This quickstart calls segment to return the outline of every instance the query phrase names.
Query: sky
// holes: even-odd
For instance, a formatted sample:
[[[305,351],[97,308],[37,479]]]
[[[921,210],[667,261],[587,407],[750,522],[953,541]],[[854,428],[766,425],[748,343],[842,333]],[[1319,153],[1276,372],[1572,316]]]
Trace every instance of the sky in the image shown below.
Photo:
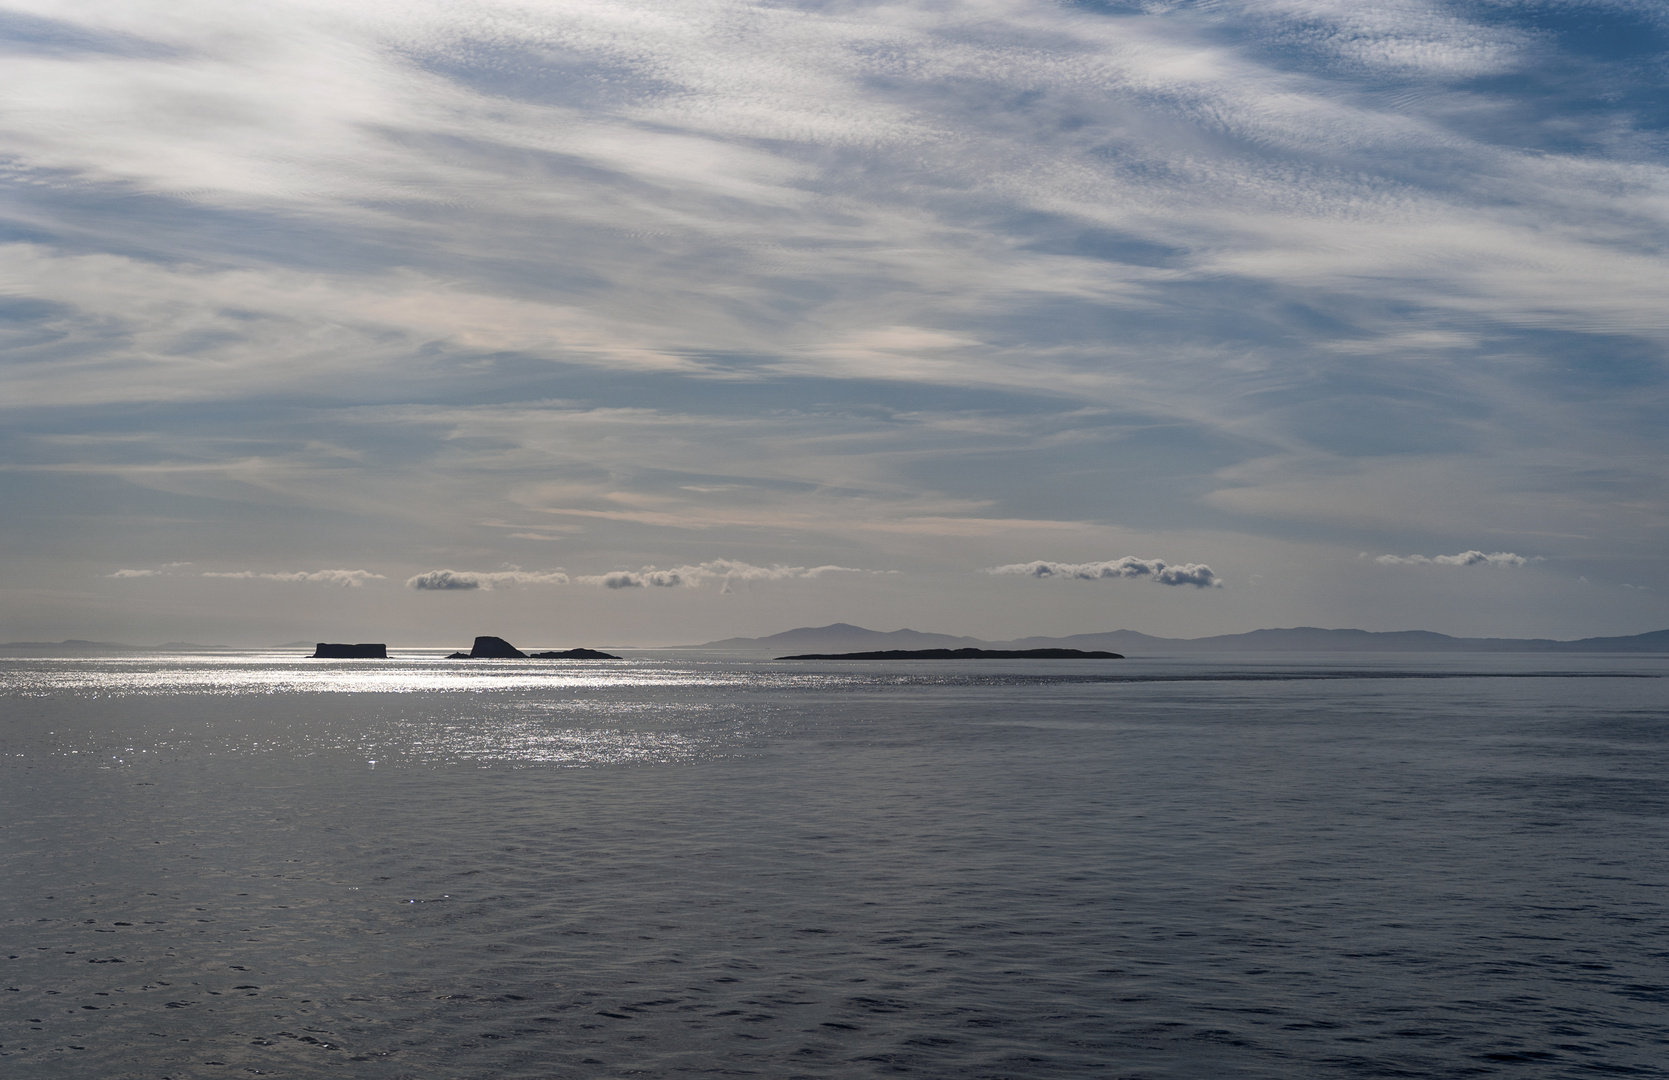
[[[1294,624],[1568,638],[1669,628],[1669,231],[1669,9],[1658,0],[1160,0],[366,1],[0,0],[0,638],[258,645],[315,639],[455,647],[485,633],[532,645],[681,644],[834,622],[1004,638],[1120,629],[1189,637]]]

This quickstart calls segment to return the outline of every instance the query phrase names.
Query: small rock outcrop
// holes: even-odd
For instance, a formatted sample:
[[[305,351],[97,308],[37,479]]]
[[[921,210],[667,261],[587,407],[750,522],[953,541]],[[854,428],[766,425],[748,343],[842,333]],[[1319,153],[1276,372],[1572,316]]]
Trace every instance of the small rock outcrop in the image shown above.
[[[471,658],[505,659],[520,658],[527,658],[527,654],[517,649],[504,639],[493,636],[476,636],[470,654]]]
[[[454,652],[444,658],[450,660],[473,659],[520,659],[525,658],[542,659],[613,660],[623,659],[618,656],[595,650],[578,648],[562,651],[550,651],[527,654],[517,649],[504,639],[492,636],[477,636],[470,653]]]
[[[359,643],[355,644],[318,642],[311,658],[346,659],[387,659],[387,649],[385,643]]]

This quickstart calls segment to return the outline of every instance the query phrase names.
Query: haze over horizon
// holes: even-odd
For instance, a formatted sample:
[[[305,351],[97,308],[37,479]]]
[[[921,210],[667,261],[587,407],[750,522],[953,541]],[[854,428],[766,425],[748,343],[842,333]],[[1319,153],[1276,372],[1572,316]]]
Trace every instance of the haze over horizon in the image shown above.
[[[0,223],[0,641],[79,639],[266,645],[292,639],[684,644],[839,622],[1001,640],[1127,629],[1178,638],[1304,625],[1566,639],[1669,628],[1668,269],[1669,8],[1640,0],[957,2],[393,2],[370,4],[0,0]]]

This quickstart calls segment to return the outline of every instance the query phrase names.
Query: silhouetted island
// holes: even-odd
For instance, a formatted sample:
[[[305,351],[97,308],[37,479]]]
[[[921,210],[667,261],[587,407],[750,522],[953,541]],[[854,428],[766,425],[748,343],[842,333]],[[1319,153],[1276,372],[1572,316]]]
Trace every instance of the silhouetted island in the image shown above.
[[[476,636],[470,654],[470,658],[526,658],[528,655],[517,649],[504,639],[494,636]]]
[[[348,659],[387,659],[386,643],[359,643],[355,644],[318,642],[311,658]]]
[[[562,651],[550,651],[527,654],[517,649],[504,639],[492,636],[477,636],[470,653],[456,652],[448,655],[445,659],[557,659],[602,660],[618,660],[622,657],[591,649],[579,648]]]
[[[1122,654],[1103,651],[1088,651],[1065,648],[1044,648],[1024,650],[998,650],[974,648],[950,649],[895,650],[833,654],[808,654],[778,657],[777,660],[907,660],[1012,658],[1035,659],[1125,659]]]

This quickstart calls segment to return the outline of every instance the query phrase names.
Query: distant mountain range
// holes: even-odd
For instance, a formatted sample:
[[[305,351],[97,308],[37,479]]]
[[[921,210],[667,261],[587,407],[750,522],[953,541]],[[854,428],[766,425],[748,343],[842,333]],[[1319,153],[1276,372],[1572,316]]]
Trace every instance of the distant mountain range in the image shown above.
[[[31,652],[137,652],[160,651],[201,651],[222,650],[225,646],[208,646],[184,642],[169,642],[158,645],[137,646],[123,643],[94,641],[78,639],[67,639],[60,642],[43,642],[21,641],[0,643],[0,652],[26,653]]]
[[[1447,652],[1646,653],[1669,654],[1669,629],[1628,636],[1594,637],[1575,640],[1495,638],[1461,638],[1428,631],[1371,632],[1353,629],[1289,628],[1190,639],[1158,637],[1127,630],[1054,637],[1036,636],[1000,641],[906,630],[882,632],[839,622],[828,626],[799,628],[760,638],[731,638],[695,645],[645,651],[695,651],[774,656],[793,654],[972,648],[1014,650],[1056,648],[1117,652],[1130,656],[1228,652]],[[23,654],[182,651],[215,651],[226,647],[177,642],[146,646],[72,639],[60,642],[0,642],[0,653]],[[313,648],[313,642],[294,642],[273,648]]]
[[[997,642],[903,629],[884,633],[844,623],[814,628],[800,628],[761,638],[730,638],[685,648],[716,652],[789,654],[971,647],[1001,649],[1065,648],[1116,651],[1130,656],[1185,653],[1269,651],[1340,652],[1579,652],[1669,653],[1669,629],[1629,636],[1587,638],[1576,640],[1493,638],[1461,638],[1428,631],[1369,632],[1360,630],[1305,627],[1259,630],[1246,633],[1189,639],[1157,637],[1127,630],[1056,637],[1036,636]]]

